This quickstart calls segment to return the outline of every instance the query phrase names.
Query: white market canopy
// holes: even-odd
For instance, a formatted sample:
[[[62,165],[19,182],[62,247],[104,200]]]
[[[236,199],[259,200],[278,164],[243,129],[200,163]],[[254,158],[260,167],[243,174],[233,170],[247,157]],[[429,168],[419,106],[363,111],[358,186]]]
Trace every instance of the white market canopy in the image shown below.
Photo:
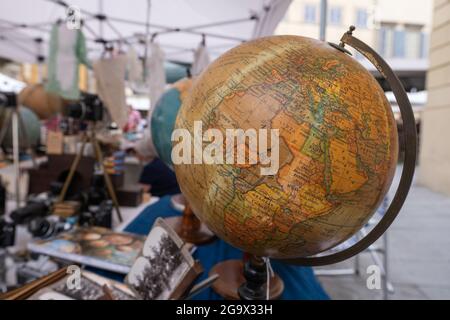
[[[80,9],[83,22],[82,29],[86,37],[90,58],[96,58],[104,51],[105,43],[126,47],[132,46],[143,57],[149,41],[156,41],[161,45],[168,60],[186,63],[191,63],[193,59],[193,50],[204,40],[212,58],[245,41],[262,36],[271,35],[289,7],[291,0],[68,0],[64,1],[52,0],[14,0],[12,1],[0,1],[0,56],[17,62],[38,62],[40,57],[46,58],[51,27],[58,20],[65,20],[69,6]]]

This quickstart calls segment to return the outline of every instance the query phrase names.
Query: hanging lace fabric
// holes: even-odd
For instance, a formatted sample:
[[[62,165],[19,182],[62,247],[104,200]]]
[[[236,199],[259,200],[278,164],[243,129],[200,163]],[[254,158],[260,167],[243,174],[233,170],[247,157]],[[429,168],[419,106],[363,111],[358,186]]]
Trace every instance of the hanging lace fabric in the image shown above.
[[[126,102],[125,88],[126,58],[125,54],[119,54],[117,55],[112,55],[109,57],[104,57],[94,63],[93,67],[97,83],[97,90],[100,97],[106,106],[113,121],[121,128],[125,126],[128,120],[128,110]]]
[[[76,30],[68,29],[65,23],[56,23],[52,28],[51,33],[48,60],[48,81],[46,85],[46,90],[56,94],[66,99],[72,100],[76,100],[80,98],[79,83],[79,64],[84,64],[88,66],[86,43],[83,33],[80,29]]]
[[[206,46],[206,43],[204,39],[203,40],[198,47],[194,52],[194,60],[192,65],[191,72],[194,77],[199,75],[209,64],[210,62],[210,58],[208,50]]]
[[[131,46],[130,46],[127,52],[127,78],[131,85],[133,85],[141,81],[142,79],[142,64],[135,49]]]
[[[148,114],[148,127],[145,131],[144,138],[136,144],[136,151],[142,156],[150,160],[156,156],[156,150],[154,146],[150,132],[151,119],[154,108],[158,100],[164,92],[166,87],[166,76],[164,64],[165,58],[164,52],[156,42],[152,41],[149,45],[149,56],[147,62],[148,69],[147,70],[149,88],[150,108]]]
[[[150,108],[149,114],[150,116],[156,103],[165,90],[166,84],[166,77],[164,65],[165,55],[163,51],[159,45],[155,42],[151,42],[149,45],[149,49],[150,55],[148,58],[148,72],[149,94],[151,107]]]

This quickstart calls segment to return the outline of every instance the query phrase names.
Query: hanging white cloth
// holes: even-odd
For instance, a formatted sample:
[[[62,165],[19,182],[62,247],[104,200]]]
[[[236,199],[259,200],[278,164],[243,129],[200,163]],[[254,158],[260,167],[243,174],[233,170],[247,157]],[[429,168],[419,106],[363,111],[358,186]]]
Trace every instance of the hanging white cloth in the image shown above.
[[[155,157],[156,157],[156,150],[153,143],[151,135],[151,119],[154,108],[158,100],[164,92],[166,87],[166,76],[164,64],[165,58],[165,54],[157,43],[153,42],[149,44],[149,52],[150,54],[147,60],[148,66],[148,77],[150,105],[147,122],[148,122],[148,127],[145,131],[143,139],[138,142],[135,147],[140,156],[145,158],[149,161]]]
[[[86,56],[86,47],[84,35],[80,30],[73,30],[66,27],[66,24],[55,24],[52,29],[49,52],[48,69],[48,82],[46,86],[47,91],[57,94],[67,99],[74,100],[78,99],[80,94],[78,86],[79,73],[78,67],[80,63],[88,64]]]
[[[142,64],[135,49],[132,47],[130,47],[127,53],[127,62],[128,80],[133,84],[138,82],[142,80]]]
[[[63,91],[69,91],[75,78],[77,78],[75,74],[78,70],[78,59],[75,54],[76,43],[77,39],[77,32],[69,29],[65,26],[60,26],[58,29],[59,49],[56,61],[57,67],[56,74],[59,81],[60,86]]]
[[[164,65],[165,55],[160,46],[156,43],[152,42],[149,46],[150,55],[148,58],[148,66],[149,88],[150,108],[149,113],[150,117],[156,103],[160,97],[164,92],[166,85],[166,77]]]
[[[199,75],[209,64],[211,60],[210,59],[209,53],[207,47],[202,43],[201,43],[194,53],[194,60],[192,65],[191,72],[194,77]]]
[[[100,97],[108,109],[112,119],[118,126],[119,128],[123,128],[126,124],[128,119],[128,110],[126,102],[125,87],[126,59],[126,55],[119,55],[106,59],[101,59],[95,62],[93,67],[97,83],[97,90]]]
[[[136,143],[135,148],[136,151],[139,155],[144,160],[149,162],[154,159],[157,155],[156,149],[153,143],[152,136],[151,137],[151,132],[148,127],[144,132],[144,137]]]

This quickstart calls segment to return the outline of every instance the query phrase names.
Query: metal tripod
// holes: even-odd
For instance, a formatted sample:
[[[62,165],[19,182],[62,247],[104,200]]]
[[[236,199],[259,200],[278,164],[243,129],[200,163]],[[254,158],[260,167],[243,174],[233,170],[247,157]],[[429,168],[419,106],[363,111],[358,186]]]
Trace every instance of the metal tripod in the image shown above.
[[[92,128],[87,130],[83,137],[82,142],[81,148],[77,153],[75,158],[72,164],[68,175],[65,181],[61,192],[59,198],[59,202],[63,202],[71,182],[79,164],[82,156],[84,153],[85,146],[89,141],[92,145],[94,150],[94,154],[97,161],[103,173],[107,189],[115,208],[119,221],[123,222],[122,216],[120,210],[119,205],[116,194],[113,187],[110,176],[106,171],[104,165],[104,158],[100,146],[96,137],[95,128],[95,124],[91,124]]]

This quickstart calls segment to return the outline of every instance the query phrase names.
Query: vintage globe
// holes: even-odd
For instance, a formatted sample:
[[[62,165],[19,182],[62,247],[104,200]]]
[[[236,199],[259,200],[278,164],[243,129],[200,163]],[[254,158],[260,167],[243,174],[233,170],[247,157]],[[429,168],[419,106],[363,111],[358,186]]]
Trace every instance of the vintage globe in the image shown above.
[[[23,128],[21,123],[19,126],[19,149],[25,151],[25,146],[35,147],[39,144],[40,140],[40,132],[41,124],[39,119],[35,113],[31,109],[24,107],[20,107],[19,110],[20,116],[23,122]],[[13,143],[12,124],[10,123],[5,135],[3,142],[1,147],[8,149],[13,149]],[[7,115],[5,109],[0,109],[0,127],[4,124],[5,118]]]
[[[180,187],[195,213],[216,235],[232,245],[252,254],[277,258],[291,258],[311,256],[336,246],[352,236],[364,225],[376,210],[391,184],[397,162],[398,144],[396,126],[392,112],[383,91],[373,76],[353,58],[326,43],[309,38],[293,36],[273,36],[245,43],[227,52],[210,65],[194,83],[190,97],[182,106],[178,114],[175,127],[190,133],[192,137],[191,165],[185,161],[174,165]],[[278,131],[279,155],[278,170],[271,175],[262,175],[260,170],[268,164],[262,162],[241,164],[216,161],[212,164],[195,162],[195,153],[213,141],[205,134],[202,143],[195,143],[195,123],[201,122],[203,130],[216,129],[226,137],[226,129],[254,129],[259,133],[263,129]],[[174,150],[181,143],[183,138],[173,142]],[[251,151],[246,144],[247,154]]]
[[[165,91],[156,104],[151,117],[151,123],[150,128],[153,143],[160,159],[171,168],[171,150],[172,148],[171,135],[174,128],[176,118],[179,110],[183,102],[189,94],[192,83],[192,79],[188,78],[184,78],[171,85],[171,87]]]

